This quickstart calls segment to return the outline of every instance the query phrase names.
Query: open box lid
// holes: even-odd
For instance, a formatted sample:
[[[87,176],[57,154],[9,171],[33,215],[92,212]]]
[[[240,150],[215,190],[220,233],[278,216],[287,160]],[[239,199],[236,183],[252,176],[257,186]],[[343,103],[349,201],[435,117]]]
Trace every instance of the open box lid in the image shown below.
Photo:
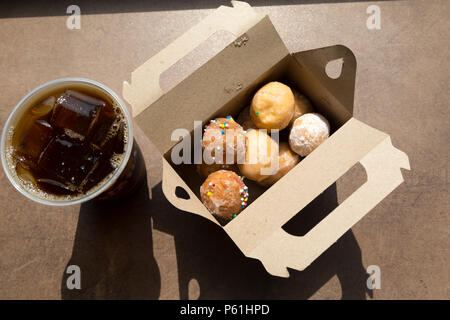
[[[247,3],[233,1],[233,8],[222,6],[211,15],[133,72],[130,83],[124,82],[123,94],[125,99],[132,105],[133,113],[136,122],[148,137],[157,147],[163,155],[179,141],[171,141],[172,131],[178,128],[193,129],[194,122],[210,118],[217,110],[217,106],[222,106],[239,93],[239,88],[245,87],[263,73],[289,54],[288,50],[279,36],[269,18],[255,13]],[[239,39],[233,42],[171,90],[165,94],[161,91],[159,84],[159,76],[172,65],[215,32],[221,30],[226,30],[241,38],[242,42],[238,43]]]

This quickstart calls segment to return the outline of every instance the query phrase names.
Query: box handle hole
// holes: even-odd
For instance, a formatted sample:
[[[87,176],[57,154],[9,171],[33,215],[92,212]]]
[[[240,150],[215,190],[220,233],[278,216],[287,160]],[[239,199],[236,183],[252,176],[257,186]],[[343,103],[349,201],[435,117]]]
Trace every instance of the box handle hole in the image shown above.
[[[341,76],[344,62],[343,58],[338,58],[340,59],[335,59],[328,62],[325,67],[325,71],[328,77],[332,79],[337,79]]]
[[[351,195],[368,180],[366,171],[362,165],[358,162],[334,183],[319,195],[286,223],[282,226],[283,230],[292,235],[297,236],[304,236],[311,230],[345,200]],[[339,197],[337,191],[339,188]]]
[[[175,195],[179,198],[187,200],[191,199],[190,198],[190,197],[186,190],[183,188],[179,186],[177,186],[175,190]]]

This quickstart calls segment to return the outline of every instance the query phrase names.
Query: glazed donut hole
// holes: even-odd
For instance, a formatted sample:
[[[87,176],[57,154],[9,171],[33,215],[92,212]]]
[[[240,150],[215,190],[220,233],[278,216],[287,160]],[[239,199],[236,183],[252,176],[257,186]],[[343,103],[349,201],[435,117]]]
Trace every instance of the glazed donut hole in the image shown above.
[[[256,92],[251,102],[250,111],[250,115],[253,122],[258,128],[270,130],[275,129],[282,130],[288,126],[294,114],[294,106],[295,104],[294,95],[290,87],[280,82],[273,81],[266,84]]]
[[[287,142],[284,141],[279,143],[278,159],[275,160],[279,162],[278,163],[276,170],[273,174],[264,176],[257,182],[263,186],[270,186],[275,183],[279,180],[299,163],[300,159],[300,156],[291,150]]]
[[[279,150],[279,143],[266,133],[266,131],[261,129],[256,129],[248,132],[247,137],[246,145],[245,162],[241,164],[238,164],[240,172],[247,178],[264,186],[263,181],[269,178],[277,172],[279,163],[278,164]]]
[[[313,113],[314,109],[310,100],[304,95],[297,90],[293,88],[294,100],[294,114],[290,122],[289,127],[292,128],[292,126],[296,119],[297,119],[301,116],[307,113]]]

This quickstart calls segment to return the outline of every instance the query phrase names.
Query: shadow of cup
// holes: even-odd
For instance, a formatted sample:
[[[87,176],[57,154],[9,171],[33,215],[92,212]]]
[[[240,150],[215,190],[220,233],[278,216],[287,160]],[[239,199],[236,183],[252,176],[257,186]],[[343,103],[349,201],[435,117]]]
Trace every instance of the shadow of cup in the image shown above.
[[[93,200],[81,205],[72,256],[67,266],[76,265],[80,267],[81,273],[81,290],[69,289],[66,282],[71,275],[66,273],[67,267],[62,277],[61,292],[62,299],[158,299],[160,292],[160,273],[153,254],[153,246],[151,222],[151,206],[148,187],[145,183],[136,193],[129,197],[121,200],[99,201]]]

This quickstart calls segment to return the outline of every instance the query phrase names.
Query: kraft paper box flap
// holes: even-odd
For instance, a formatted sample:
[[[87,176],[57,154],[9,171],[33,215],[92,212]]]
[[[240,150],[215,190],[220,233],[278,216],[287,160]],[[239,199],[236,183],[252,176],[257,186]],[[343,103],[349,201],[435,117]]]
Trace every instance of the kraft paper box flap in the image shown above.
[[[219,31],[227,31],[237,37],[249,29],[262,19],[264,15],[258,13],[247,3],[239,1],[231,1],[232,7],[225,6],[221,6],[166,47],[131,73],[131,83],[124,81],[123,86],[123,97],[133,106],[133,116],[136,116],[149,106],[164,94],[160,86],[159,82],[161,74],[215,33]]]
[[[171,133],[178,128],[193,129],[194,121],[208,119],[216,112],[218,107],[223,105],[239,93],[239,88],[244,87],[255,80],[258,76],[278,62],[289,53],[269,19],[266,17],[256,25],[246,32],[247,41],[245,45],[237,46],[232,43],[171,90],[142,112],[135,118],[136,122],[161,152],[166,152],[179,141],[171,141]]]
[[[356,70],[357,65],[355,56],[347,47],[340,45],[330,47],[327,47],[305,51],[294,53],[293,55],[301,67],[306,69],[310,72],[303,74],[305,90],[310,93],[310,98],[325,104],[332,105],[335,117],[343,117],[350,118],[353,114],[354,95]],[[331,78],[326,74],[326,65],[335,61],[335,63],[341,63],[341,72],[336,80]]]
[[[245,31],[242,43],[233,42],[171,90],[159,98],[156,102],[141,110],[135,118],[136,122],[144,132],[163,154],[179,142],[171,140],[172,131],[178,128],[193,129],[194,121],[207,119],[217,112],[217,107],[223,105],[239,93],[240,89],[245,87],[268,69],[290,54],[274,27],[269,18],[265,16],[256,25]],[[130,86],[137,85],[146,80],[139,77],[134,77]],[[141,95],[144,101],[146,95]],[[153,89],[149,87],[149,92]]]
[[[285,277],[289,276],[288,268],[303,270],[308,266],[388,195],[404,181],[400,168],[410,169],[407,155],[393,146],[388,135],[352,118],[332,136],[273,186],[255,202],[248,207],[245,215],[240,218],[239,225],[226,225],[225,230],[246,256],[259,259],[270,274]],[[285,221],[297,212],[294,208],[301,209],[358,162],[366,169],[367,181],[322,220],[303,236],[294,236],[284,231],[282,227]],[[278,201],[274,203],[275,192]]]

